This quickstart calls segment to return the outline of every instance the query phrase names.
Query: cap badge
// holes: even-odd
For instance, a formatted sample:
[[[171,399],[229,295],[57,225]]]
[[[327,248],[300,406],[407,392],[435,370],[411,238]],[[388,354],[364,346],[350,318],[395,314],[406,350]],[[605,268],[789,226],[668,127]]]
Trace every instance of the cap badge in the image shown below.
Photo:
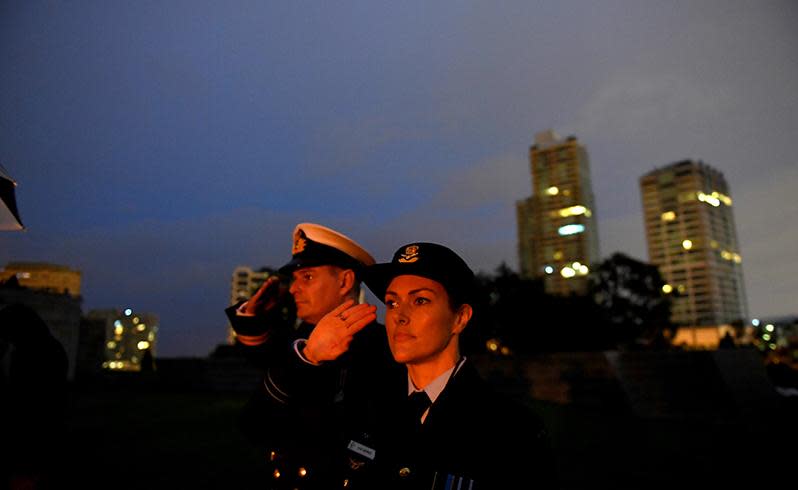
[[[292,250],[292,255],[295,255],[304,251],[307,244],[304,232],[302,230],[298,230],[294,235]]]
[[[419,251],[419,247],[416,245],[410,245],[405,248],[404,253],[401,254],[397,262],[404,263],[411,263],[415,262],[419,259],[418,255]]]

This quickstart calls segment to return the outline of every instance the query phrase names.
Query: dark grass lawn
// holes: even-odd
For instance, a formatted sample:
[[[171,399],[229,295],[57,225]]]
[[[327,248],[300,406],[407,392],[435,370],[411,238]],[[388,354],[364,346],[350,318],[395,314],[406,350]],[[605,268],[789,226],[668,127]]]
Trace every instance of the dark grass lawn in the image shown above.
[[[752,434],[751,429],[740,425],[707,421],[663,420],[649,420],[553,404],[535,404],[549,429],[558,464],[558,478],[563,489],[591,489],[595,488],[636,489],[711,488],[744,488],[743,482],[752,482],[756,477],[756,459],[761,450],[761,445]]]
[[[68,417],[68,434],[75,450],[65,455],[64,486],[70,488],[146,489],[187,488],[256,488],[255,482],[262,478],[260,456],[243,438],[235,424],[235,417],[246,399],[244,394],[189,392],[182,393],[136,389],[128,390],[102,390],[72,392]]]
[[[152,489],[245,489],[264,488],[265,475],[260,454],[251,447],[238,431],[234,419],[247,398],[245,393],[183,392],[119,387],[112,389],[72,390],[68,417],[69,450],[64,454],[62,475],[57,480],[63,488]],[[694,488],[699,485],[709,488],[742,488],[743,483],[756,478],[757,458],[772,448],[753,434],[751,428],[704,422],[648,420],[535,401],[532,407],[540,413],[549,429],[558,464],[557,470],[562,489],[599,488]],[[519,469],[520,478],[534,480],[534,475],[526,475]]]

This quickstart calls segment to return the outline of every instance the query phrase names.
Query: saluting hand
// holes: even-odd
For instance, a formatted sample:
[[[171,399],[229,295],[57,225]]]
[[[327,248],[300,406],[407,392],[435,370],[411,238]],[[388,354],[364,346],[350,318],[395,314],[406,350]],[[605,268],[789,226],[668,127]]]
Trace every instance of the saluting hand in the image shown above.
[[[280,279],[276,276],[271,276],[263,283],[251,298],[244,303],[239,311],[245,315],[263,315],[268,313],[275,309],[283,300],[287,293],[287,289],[280,284]]]
[[[310,362],[317,363],[337,359],[340,355],[347,351],[354,335],[376,319],[376,306],[364,303],[356,304],[354,300],[350,299],[341,304],[323,317],[314,328],[303,350],[303,354]]]

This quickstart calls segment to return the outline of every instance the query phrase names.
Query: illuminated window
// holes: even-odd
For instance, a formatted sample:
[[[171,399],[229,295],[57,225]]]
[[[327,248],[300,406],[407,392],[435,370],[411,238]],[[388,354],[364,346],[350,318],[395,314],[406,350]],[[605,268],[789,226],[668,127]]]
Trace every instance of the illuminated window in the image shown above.
[[[677,214],[673,211],[668,211],[664,213],[662,213],[661,218],[662,221],[671,221],[675,220]]]
[[[585,227],[581,224],[571,224],[560,227],[558,230],[559,235],[566,236],[580,233],[584,232]]]
[[[714,191],[708,194],[701,192],[697,192],[697,197],[699,201],[709,204],[714,207],[719,207],[721,203],[725,204],[727,206],[732,206],[732,201],[730,197],[716,191]]]
[[[558,213],[561,217],[565,217],[583,215],[590,217],[592,214],[590,210],[585,207],[581,205],[572,206],[567,208],[563,208],[558,211]]]

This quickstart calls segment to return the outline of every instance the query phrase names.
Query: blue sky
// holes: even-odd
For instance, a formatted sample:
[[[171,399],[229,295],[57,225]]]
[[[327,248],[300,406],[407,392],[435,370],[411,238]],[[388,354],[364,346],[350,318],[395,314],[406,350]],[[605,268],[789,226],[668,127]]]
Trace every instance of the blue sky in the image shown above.
[[[527,154],[535,133],[549,129],[579,138],[590,154],[602,257],[618,251],[647,261],[638,180],[646,171],[687,158],[699,159],[723,172],[731,188],[751,315],[766,316],[798,313],[798,257],[795,251],[798,175],[795,147],[798,136],[798,6],[793,1],[570,1],[442,2],[97,1],[34,1],[0,3],[0,163],[17,182],[17,200],[26,231],[0,233],[0,263],[27,260],[61,264],[83,271],[83,310],[128,306],[160,316],[160,356],[204,356],[224,339],[231,272],[237,265],[280,266],[290,255],[290,234],[296,222],[313,221],[337,228],[358,240],[383,262],[400,245],[414,240],[439,241],[459,251],[476,269],[491,272],[502,262],[517,266],[514,203],[532,193]]]

